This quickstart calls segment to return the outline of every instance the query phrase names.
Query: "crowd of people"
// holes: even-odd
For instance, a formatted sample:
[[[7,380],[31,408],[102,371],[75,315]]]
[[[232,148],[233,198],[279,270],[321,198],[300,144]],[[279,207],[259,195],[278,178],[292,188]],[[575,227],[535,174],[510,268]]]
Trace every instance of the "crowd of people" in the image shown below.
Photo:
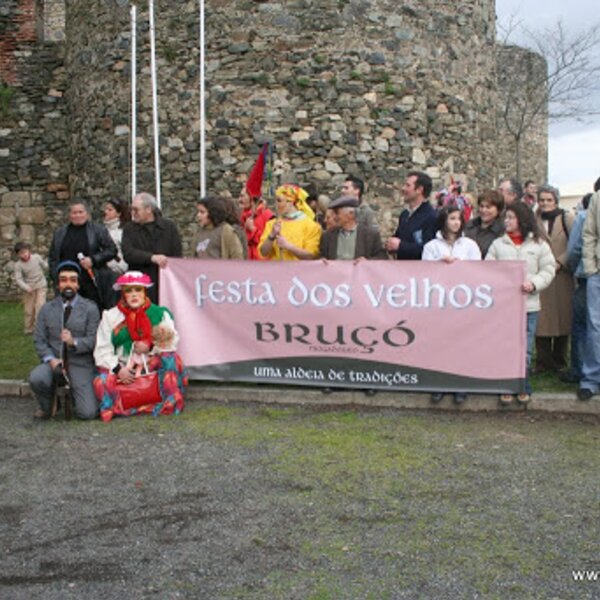
[[[426,173],[410,171],[401,188],[404,205],[394,234],[382,240],[375,212],[364,200],[365,182],[354,176],[346,177],[338,197],[324,206],[313,191],[291,183],[276,188],[274,210],[260,197],[251,196],[245,188],[237,199],[213,196],[200,199],[197,204],[197,234],[192,245],[194,257],[205,259],[272,260],[430,260],[451,263],[458,260],[522,260],[526,267],[526,279],[520,290],[526,295],[527,357],[525,390],[519,395],[500,395],[501,404],[531,401],[530,370],[534,347],[536,359],[533,372],[559,372],[562,380],[579,384],[578,397],[585,401],[600,391],[600,211],[600,178],[594,185],[595,194],[584,197],[575,216],[561,207],[558,189],[528,181],[524,189],[515,179],[502,179],[497,190],[485,189],[473,200],[454,179],[430,201],[433,181]],[[47,262],[25,242],[16,243],[15,283],[24,291],[25,334],[32,334],[41,363],[31,372],[30,383],[38,402],[37,418],[52,417],[52,397],[56,386],[68,381],[79,418],[143,413],[168,414],[182,411],[186,372],[176,351],[178,336],[169,308],[158,306],[159,269],[167,267],[170,257],[182,257],[182,240],[174,222],[163,217],[152,194],[139,193],[130,204],[112,199],[104,205],[104,223],[93,223],[87,203],[76,199],[70,203],[68,222],[54,233]],[[129,387],[143,375],[155,374],[153,402],[130,398]],[[46,268],[58,294],[46,303]],[[454,393],[457,405],[466,400],[466,393]],[[439,402],[445,394],[433,393],[431,402]]]

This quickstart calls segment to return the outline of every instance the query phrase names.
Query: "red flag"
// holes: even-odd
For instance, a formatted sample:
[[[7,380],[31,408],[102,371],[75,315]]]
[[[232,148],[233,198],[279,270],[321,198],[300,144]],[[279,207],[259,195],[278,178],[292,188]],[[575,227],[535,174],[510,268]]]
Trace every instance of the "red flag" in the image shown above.
[[[260,197],[262,193],[262,186],[264,174],[266,158],[266,154],[268,149],[268,142],[263,147],[249,175],[246,185],[246,190],[251,197]]]

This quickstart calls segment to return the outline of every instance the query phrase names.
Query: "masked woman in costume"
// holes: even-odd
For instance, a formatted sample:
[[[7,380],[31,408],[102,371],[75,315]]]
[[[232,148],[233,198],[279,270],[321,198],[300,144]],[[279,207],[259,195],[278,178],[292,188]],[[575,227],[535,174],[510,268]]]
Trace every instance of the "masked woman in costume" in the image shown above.
[[[241,211],[240,220],[244,230],[247,240],[248,250],[248,258],[251,260],[260,260],[261,258],[258,250],[258,246],[263,232],[266,225],[274,216],[272,212],[266,205],[263,199],[259,197],[252,197],[245,187],[240,193],[238,200]]]
[[[319,256],[319,245],[322,229],[320,225],[316,223],[314,213],[307,203],[308,193],[300,187],[292,184],[286,184],[279,187],[276,191],[276,202],[277,218],[267,222],[259,243],[259,252],[264,259],[273,260],[313,260]]]
[[[114,285],[115,290],[121,291],[121,297],[116,306],[104,312],[97,334],[94,358],[100,374],[94,381],[94,390],[100,405],[100,415],[103,421],[110,421],[114,415],[128,416],[135,414],[179,414],[184,408],[184,391],[187,381],[182,361],[176,351],[178,336],[171,313],[167,308],[151,303],[145,291],[153,284],[149,276],[138,271],[130,271],[120,276]],[[138,379],[144,364],[151,373],[156,372],[158,377],[158,397],[149,395],[146,402],[136,402],[135,406],[127,405],[120,391],[130,385],[134,388],[139,384]]]

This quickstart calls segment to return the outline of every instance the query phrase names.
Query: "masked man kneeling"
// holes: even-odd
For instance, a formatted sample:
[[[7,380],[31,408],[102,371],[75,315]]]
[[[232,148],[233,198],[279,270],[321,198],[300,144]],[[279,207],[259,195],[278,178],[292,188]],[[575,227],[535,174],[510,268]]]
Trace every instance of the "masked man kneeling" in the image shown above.
[[[73,261],[63,261],[57,265],[56,276],[58,295],[43,306],[39,314],[34,333],[34,343],[37,354],[42,362],[31,371],[29,378],[30,387],[39,405],[34,414],[34,419],[46,419],[50,417],[53,396],[57,385],[61,381],[69,385],[76,416],[81,419],[92,419],[97,416],[98,410],[92,384],[95,371],[93,352],[100,318],[99,311],[95,303],[78,295],[81,267]]]

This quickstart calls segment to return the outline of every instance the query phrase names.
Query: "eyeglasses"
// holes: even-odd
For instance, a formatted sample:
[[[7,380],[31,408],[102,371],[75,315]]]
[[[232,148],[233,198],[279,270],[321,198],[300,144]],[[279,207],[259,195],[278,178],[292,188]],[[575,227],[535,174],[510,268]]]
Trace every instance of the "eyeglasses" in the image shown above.
[[[123,288],[123,292],[126,293],[136,292],[139,293],[143,292],[145,290],[144,286],[129,286]]]

